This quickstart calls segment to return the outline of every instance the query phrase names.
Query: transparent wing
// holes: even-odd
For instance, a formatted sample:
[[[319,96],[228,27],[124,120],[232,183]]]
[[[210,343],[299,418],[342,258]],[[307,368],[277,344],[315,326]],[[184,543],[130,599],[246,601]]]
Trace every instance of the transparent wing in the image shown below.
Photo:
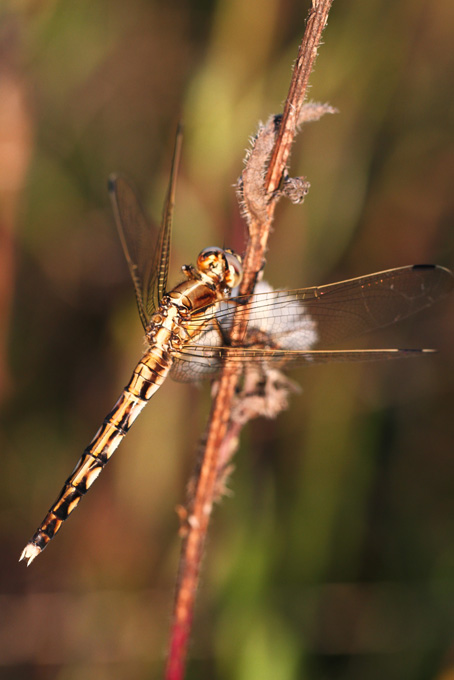
[[[215,377],[221,370],[226,361],[236,363],[240,369],[256,366],[272,366],[279,369],[284,369],[297,366],[335,362],[363,362],[380,361],[401,358],[409,358],[433,353],[433,350],[423,349],[392,349],[358,350],[308,350],[304,351],[268,349],[264,348],[231,348],[227,347],[209,348],[202,346],[192,346],[186,351],[179,353],[171,372],[173,379],[178,381],[185,382],[205,379]]]
[[[182,141],[182,126],[180,123],[177,130],[173,155],[168,189],[163,214],[157,249],[155,254],[155,258],[153,264],[153,269],[157,278],[157,290],[158,296],[155,300],[155,307],[158,305],[166,291],[167,280],[170,261],[170,244],[174,205],[175,201],[176,180],[178,172],[180,161]]]
[[[283,291],[274,291],[269,288],[263,292],[256,292],[251,299],[236,297],[231,299],[245,314],[249,312],[248,333],[255,327],[261,328],[277,342],[293,331],[308,331],[312,345],[324,346],[389,325],[423,309],[454,289],[454,276],[450,271],[442,267],[431,265],[415,265],[390,270],[323,286]],[[233,304],[221,306],[216,316],[223,329],[227,331],[231,326],[235,310]]]
[[[170,258],[170,243],[176,178],[180,155],[182,135],[180,126],[177,133],[168,190],[161,225],[157,236],[156,229],[148,222],[134,187],[126,178],[120,175],[112,175],[109,179],[109,188],[117,229],[133,282],[140,316],[143,326],[147,327],[150,318],[165,292]]]
[[[220,331],[197,337],[197,344],[189,344],[178,357],[175,367],[176,378],[187,380],[211,375],[219,370],[226,358],[245,364],[263,362],[282,365],[334,361],[375,360],[414,355],[410,350],[324,350],[323,348],[341,340],[389,325],[423,309],[454,289],[454,276],[448,269],[430,265],[416,265],[386,271],[341,282],[318,287],[284,291],[274,291],[262,283],[251,298],[235,297],[220,305],[215,314]],[[240,313],[250,313],[245,334],[239,347],[231,348],[224,340],[230,333],[235,307],[239,307]],[[208,319],[214,313],[207,309],[205,313]]]
[[[138,198],[131,184],[122,176],[116,175],[109,178],[109,191],[114,211],[115,219],[120,239],[133,282],[140,318],[145,329],[147,325],[156,295],[156,277],[153,271],[154,254],[156,247],[153,229],[146,219]]]

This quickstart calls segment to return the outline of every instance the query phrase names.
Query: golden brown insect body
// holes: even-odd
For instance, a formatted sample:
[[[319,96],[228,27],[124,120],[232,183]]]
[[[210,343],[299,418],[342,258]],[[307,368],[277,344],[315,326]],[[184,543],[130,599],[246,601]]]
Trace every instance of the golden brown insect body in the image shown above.
[[[112,410],[106,417],[97,433],[85,450],[75,469],[65,483],[62,491],[22,553],[21,558],[28,560],[28,565],[44,549],[99,475],[141,411],[166,378],[171,368],[174,356],[187,344],[205,330],[208,323],[206,309],[225,299],[231,289],[239,283],[242,274],[240,258],[231,252],[217,248],[207,248],[198,256],[197,267],[185,266],[183,270],[187,279],[164,296],[156,312],[151,317],[145,333],[150,346],[137,365],[130,380]],[[199,310],[203,312],[199,321],[196,314]]]

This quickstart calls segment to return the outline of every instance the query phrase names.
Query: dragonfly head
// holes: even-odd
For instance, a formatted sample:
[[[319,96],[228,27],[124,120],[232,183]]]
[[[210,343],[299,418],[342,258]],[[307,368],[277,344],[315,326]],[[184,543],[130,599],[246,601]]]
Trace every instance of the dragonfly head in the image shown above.
[[[197,268],[203,277],[207,277],[211,282],[217,285],[221,284],[231,289],[239,285],[243,275],[241,257],[229,249],[223,249],[216,247],[210,247],[203,250],[199,255],[197,259]]]

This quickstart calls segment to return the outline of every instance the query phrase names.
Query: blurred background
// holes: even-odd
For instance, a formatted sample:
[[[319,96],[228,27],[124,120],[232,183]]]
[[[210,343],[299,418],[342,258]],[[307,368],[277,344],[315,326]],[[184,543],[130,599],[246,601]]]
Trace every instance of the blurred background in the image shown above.
[[[244,153],[259,121],[282,109],[310,1],[173,0],[163,3],[141,0],[4,0],[0,13],[0,367],[1,426],[0,677],[10,679],[161,678],[180,546],[175,508],[183,499],[209,409],[209,387],[166,383],[147,408],[92,491],[46,552],[28,569],[16,560],[130,375],[143,350],[142,329],[108,201],[106,179],[111,171],[123,171],[135,180],[150,214],[159,222],[177,120],[185,119],[183,158],[178,186],[170,284],[177,283],[180,264],[193,262],[203,246],[227,244],[241,251],[245,236],[232,186],[241,172]],[[439,347],[438,356],[383,365],[315,366],[292,374],[303,388],[279,420],[254,422],[243,434],[228,497],[215,509],[200,588],[187,678],[233,679],[446,680],[454,678],[454,297],[450,297],[415,318],[351,346]],[[432,262],[454,267],[453,133],[454,7],[452,0],[342,0],[335,0],[311,83],[310,97],[336,106],[340,113],[304,127],[294,149],[290,172],[307,176],[313,186],[302,208],[281,202],[270,242],[266,278],[277,287],[316,285],[411,263]]]

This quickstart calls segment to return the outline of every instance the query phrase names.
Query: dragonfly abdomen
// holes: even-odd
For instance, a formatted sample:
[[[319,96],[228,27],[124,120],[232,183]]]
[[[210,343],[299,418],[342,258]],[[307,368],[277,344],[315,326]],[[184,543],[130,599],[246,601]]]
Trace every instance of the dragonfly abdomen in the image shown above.
[[[97,478],[129,429],[148,401],[161,385],[170,370],[171,359],[166,350],[155,346],[148,350],[136,367],[130,380],[111,411],[106,417],[95,436],[85,450],[71,475],[66,481],[58,498],[49,511],[21,555],[21,559],[27,559],[29,564],[47,545],[59,530],[64,522],[77,506],[82,498]]]

